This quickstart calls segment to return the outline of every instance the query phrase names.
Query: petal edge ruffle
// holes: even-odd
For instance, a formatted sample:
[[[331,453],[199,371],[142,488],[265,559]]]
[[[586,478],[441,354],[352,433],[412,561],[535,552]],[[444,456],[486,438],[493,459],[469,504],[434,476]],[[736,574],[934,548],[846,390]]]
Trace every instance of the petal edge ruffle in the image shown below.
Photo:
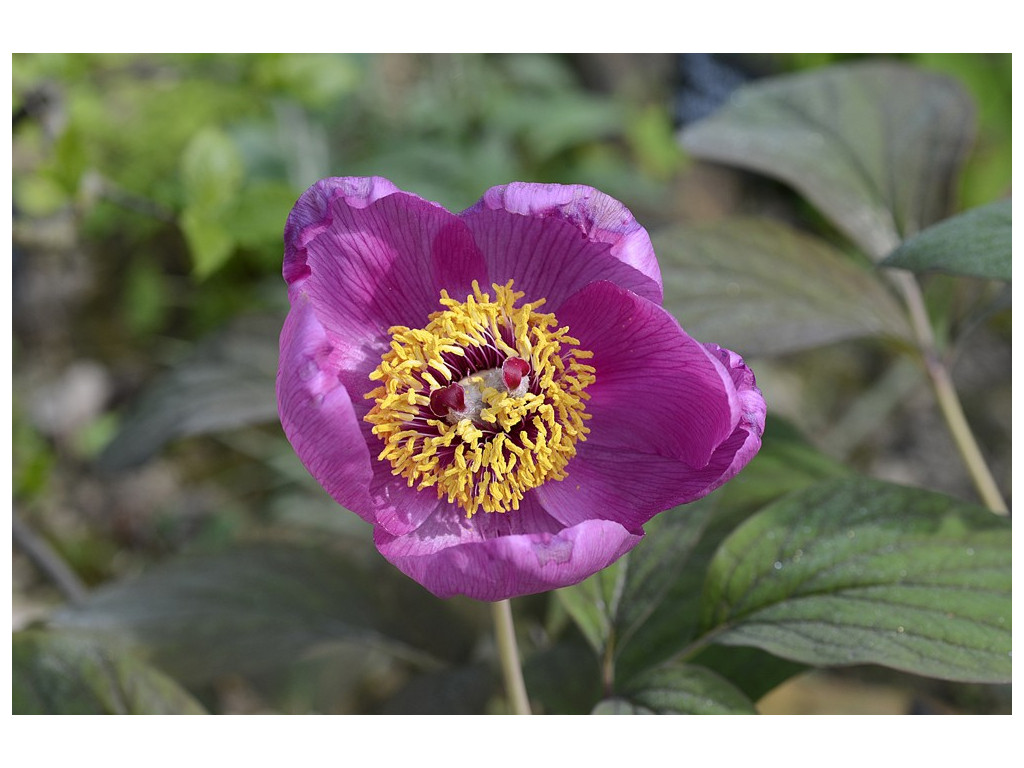
[[[579,339],[581,348],[594,353],[590,362],[596,369],[596,380],[587,388],[590,442],[676,458],[697,469],[707,464],[717,447],[731,434],[739,418],[740,403],[732,380],[716,357],[686,333],[674,318],[660,306],[603,280],[589,285],[568,299],[557,314],[559,324],[567,324],[571,335]]]
[[[276,385],[279,414],[283,429],[297,454],[310,473],[337,502],[371,523],[374,519],[368,489],[371,476],[371,457],[355,412],[350,394],[336,377],[337,353],[307,300],[300,295],[285,320],[280,341],[280,362]]]
[[[502,283],[511,278],[519,289],[527,291],[529,300],[545,297],[549,309],[556,310],[565,298],[594,280],[608,280],[660,304],[662,299],[661,275],[648,234],[621,203],[595,189],[582,185],[513,183],[488,190],[479,201],[461,214],[485,257],[492,280]]]
[[[593,519],[553,532],[546,530],[469,540],[437,548],[413,536],[395,537],[376,527],[373,540],[381,554],[404,573],[441,598],[463,595],[477,600],[494,601],[542,592],[575,584],[609,565],[635,546],[642,539],[642,533],[630,532],[614,522]]]
[[[283,272],[286,283],[291,284],[310,273],[305,260],[305,249],[307,244],[330,225],[330,206],[334,199],[341,198],[352,208],[363,208],[378,199],[400,191],[393,183],[382,177],[329,177],[317,181],[304,192],[295,204],[287,219],[284,234],[285,252]]]

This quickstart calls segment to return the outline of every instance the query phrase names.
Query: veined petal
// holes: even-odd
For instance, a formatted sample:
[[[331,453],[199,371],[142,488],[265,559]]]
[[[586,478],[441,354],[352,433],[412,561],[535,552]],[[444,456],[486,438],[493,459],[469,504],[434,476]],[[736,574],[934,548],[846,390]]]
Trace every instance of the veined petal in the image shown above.
[[[318,181],[303,193],[289,214],[284,231],[285,255],[283,271],[286,282],[290,284],[310,274],[305,252],[307,244],[331,224],[330,212],[331,202],[336,198],[342,198],[349,207],[363,208],[380,198],[400,191],[393,183],[383,177],[330,177]]]
[[[476,204],[461,214],[483,254],[492,280],[500,283],[513,278],[518,289],[526,291],[530,300],[546,297],[548,310],[556,310],[568,296],[594,280],[608,280],[658,303],[662,300],[661,276],[648,234],[621,203],[591,187],[576,185],[515,183],[490,189]]]
[[[437,496],[435,489],[431,488],[420,490],[409,486],[405,478],[393,474],[391,464],[386,461],[377,460],[374,453],[372,465],[372,477],[369,482],[369,495],[374,500],[375,514],[374,521],[391,535],[402,536],[417,529],[441,510],[452,505]],[[370,426],[363,420],[362,425],[364,437],[371,451],[379,451],[381,443],[370,431]],[[360,418],[365,414],[365,406],[355,409]]]
[[[741,356],[734,352],[712,343],[707,343],[703,346],[722,363],[731,377],[736,388],[740,403],[741,420],[747,424],[751,433],[756,433],[759,439],[763,432],[767,407],[764,399],[756,384],[754,375]],[[742,463],[745,464],[761,446],[758,439],[758,444]]]
[[[695,471],[677,459],[583,443],[569,466],[568,477],[558,482],[547,483],[536,490],[537,496],[548,511],[563,524],[572,525],[595,517],[615,521],[629,530],[640,532],[643,524],[664,510],[700,499],[734,477],[760,449],[763,426],[742,420],[732,435],[720,445],[708,463]]]
[[[329,337],[342,351],[342,379],[357,398],[370,388],[366,377],[387,347],[388,328],[397,325],[421,327],[430,313],[439,309],[440,290],[446,289],[455,296],[471,292],[472,280],[487,280],[483,260],[462,220],[442,207],[400,190],[382,179],[341,178],[319,182],[304,193],[286,227],[285,278],[291,277],[290,296],[300,292],[308,297]]]
[[[731,435],[740,417],[740,403],[734,381],[716,357],[689,336],[662,307],[608,282],[597,282],[586,287],[567,300],[557,313],[558,323],[568,325],[570,334],[580,340],[580,346],[594,353],[589,363],[596,367],[596,381],[588,387],[589,443],[679,459],[694,470],[706,466],[719,445]]]
[[[478,203],[458,216],[378,178],[332,178],[316,183],[298,201],[286,226],[284,272],[292,308],[283,329],[277,391],[282,424],[299,457],[335,500],[373,524],[375,543],[386,558],[438,596],[462,595],[494,601],[575,584],[615,561],[641,540],[644,523],[659,512],[703,496],[736,474],[759,449],[766,407],[749,370],[734,352],[695,342],[661,306],[661,278],[648,235],[621,203],[589,187],[515,183],[489,190]],[[432,366],[442,382],[472,375],[510,391],[494,423],[511,436],[518,408],[538,406],[518,389],[549,357],[519,360],[505,335],[524,333],[515,313],[514,301],[499,316],[479,313],[491,301],[473,288],[476,280],[485,294],[494,282],[500,292],[522,291],[527,303],[545,299],[544,312],[554,313],[559,334],[572,336],[593,356],[570,366],[581,375],[576,399],[546,403],[545,419],[566,419],[569,405],[586,412],[589,433],[571,450],[557,440],[559,421],[533,437],[524,433],[513,458],[492,441],[470,463],[463,452],[443,456],[419,451],[423,441],[446,424],[407,407],[434,403]],[[502,437],[480,431],[468,416],[459,423],[458,450]],[[530,461],[552,458],[545,434],[556,441],[559,474],[537,475]],[[478,484],[452,483],[440,500],[436,491],[455,471],[472,473]],[[517,455],[526,484],[512,493],[508,482]],[[465,341],[480,331],[491,346],[470,355]],[[437,315],[442,289],[448,292],[452,317]],[[456,333],[443,323],[472,323]],[[372,404],[364,396],[380,383]],[[433,449],[454,450],[451,440]],[[468,493],[488,494],[486,503]]]
[[[594,517],[616,521],[629,530],[640,531],[642,525],[659,512],[703,497],[735,476],[760,450],[766,415],[766,406],[752,373],[738,354],[713,344],[702,345],[732,383],[739,413],[737,423],[729,436],[717,446],[705,466],[694,468],[676,458],[664,455],[653,445],[639,450],[612,445],[590,439],[577,445],[577,454],[567,466],[568,477],[559,482],[547,483],[534,491],[547,510],[563,524],[572,525]],[[599,417],[595,416],[591,423],[596,428]]]
[[[374,521],[373,506],[368,491],[371,475],[371,457],[349,393],[336,376],[339,352],[330,342],[309,301],[299,296],[286,319],[280,341],[280,362],[276,385],[279,413],[284,431],[300,459],[314,477],[336,501],[370,522]]]
[[[444,598],[462,594],[478,600],[495,601],[572,585],[615,561],[639,542],[643,534],[629,532],[615,522],[591,519],[566,528],[552,519],[535,500],[528,496],[520,509],[512,513],[475,515],[468,519],[439,514],[408,536],[394,537],[379,528],[375,529],[374,538],[378,549],[385,558],[437,596]]]

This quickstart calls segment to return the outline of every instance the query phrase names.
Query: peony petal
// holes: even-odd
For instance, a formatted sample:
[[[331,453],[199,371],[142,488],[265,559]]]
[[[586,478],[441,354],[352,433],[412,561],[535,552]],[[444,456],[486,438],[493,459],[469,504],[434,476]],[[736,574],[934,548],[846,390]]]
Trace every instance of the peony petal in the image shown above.
[[[280,341],[280,363],[276,387],[280,418],[285,433],[299,457],[310,472],[336,501],[370,522],[374,522],[373,505],[368,492],[371,475],[371,457],[348,392],[334,373],[338,363],[338,350],[333,346],[319,322],[310,302],[300,297],[286,318]]]
[[[696,471],[671,458],[594,445],[589,441],[578,445],[578,452],[568,465],[568,477],[560,481],[547,483],[535,490],[536,495],[553,516],[566,525],[573,525],[596,517],[617,522],[628,530],[640,532],[643,524],[662,511],[697,500],[719,487],[738,473],[760,449],[763,427],[742,420],[732,435],[720,445],[706,466]]]
[[[305,247],[309,242],[330,225],[330,204],[336,198],[342,198],[350,207],[363,208],[380,198],[400,191],[393,183],[383,177],[330,177],[318,181],[302,194],[290,213],[284,230],[285,254],[283,273],[286,281],[290,284],[310,274],[306,259]]]
[[[765,422],[766,406],[752,373],[738,354],[708,343],[705,347],[728,374],[736,389],[741,417],[731,435],[717,447],[706,465],[698,469],[693,469],[671,457],[606,446],[589,439],[577,445],[577,454],[567,466],[568,477],[561,481],[545,483],[534,492],[548,511],[565,525],[572,525],[594,517],[616,521],[629,530],[639,531],[645,522],[663,510],[701,498],[731,479],[750,461],[760,448]]]
[[[731,377],[738,393],[740,403],[741,419],[748,424],[752,433],[756,433],[758,437],[762,436],[766,417],[766,403],[760,391],[756,386],[756,381],[753,372],[746,366],[742,357],[736,353],[712,343],[705,343],[705,348],[721,362]],[[759,448],[755,449],[744,461],[744,465]]]
[[[388,328],[395,325],[423,327],[429,314],[440,309],[440,290],[446,289],[455,296],[470,293],[473,279],[487,282],[483,259],[463,222],[440,206],[403,191],[378,194],[392,188],[376,179],[333,179],[334,185],[316,185],[308,190],[289,223],[285,274],[303,275],[293,280],[289,293],[308,296],[329,337],[342,352],[342,379],[357,398],[370,389],[367,376],[377,365],[389,342]],[[354,189],[364,192],[366,196],[348,194]],[[315,213],[322,217],[318,221],[308,222]]]
[[[681,460],[695,469],[706,465],[719,445],[731,435],[740,417],[740,404],[734,382],[717,358],[683,331],[676,320],[661,307],[606,281],[589,285],[566,301],[557,314],[559,324],[568,325],[570,334],[580,340],[580,346],[593,352],[596,381],[587,388],[590,436],[588,442]]]
[[[364,430],[371,451],[378,451],[373,454],[372,477],[369,483],[369,493],[376,507],[375,522],[391,535],[401,536],[416,530],[441,510],[453,506],[446,501],[438,498],[436,491],[432,488],[420,490],[409,486],[405,478],[393,474],[391,463],[376,458],[383,445],[378,438],[369,432],[369,425],[365,425]]]
[[[326,178],[306,191],[291,213],[285,231],[285,273],[292,309],[283,328],[277,391],[282,424],[302,462],[337,501],[373,524],[377,548],[391,562],[438,596],[466,595],[480,600],[497,600],[575,584],[618,559],[641,539],[643,524],[662,510],[703,496],[736,474],[759,449],[765,404],[742,358],[717,346],[697,344],[661,306],[661,278],[648,235],[620,203],[590,187],[514,183],[489,190],[477,204],[458,216],[378,178]],[[461,301],[477,280],[483,287],[511,279],[530,301],[546,298],[547,306],[593,356],[597,380],[588,388],[589,438],[579,444],[565,480],[549,482],[528,493],[517,510],[466,517],[462,509],[438,498],[432,489],[417,491],[376,457],[382,447],[364,418],[371,404],[362,396],[373,387],[368,377],[388,347],[390,326],[424,327],[443,290]]]
[[[377,527],[373,537],[380,553],[398,568],[439,597],[445,598],[461,594],[478,600],[495,601],[572,585],[611,564],[638,543],[643,534],[629,532],[616,523],[602,520],[588,520],[567,528],[555,522],[529,494],[519,510],[502,513],[479,513],[469,520],[451,515],[437,516],[414,533],[403,537],[394,537]]]
[[[286,319],[281,339],[281,361],[277,385],[280,417],[286,434],[300,458],[312,474],[336,501],[370,522],[380,525],[393,534],[400,535],[415,529],[443,504],[432,490],[420,491],[408,487],[406,479],[393,475],[389,462],[376,460],[382,445],[363,419],[370,405],[364,398],[354,400],[336,375],[342,363],[340,348],[332,344],[317,318],[309,301],[300,297]]]
[[[486,260],[491,281],[501,283],[513,278],[517,288],[527,292],[527,302],[546,297],[548,310],[556,310],[568,296],[594,280],[608,280],[660,304],[662,299],[661,276],[648,235],[621,203],[589,186],[516,183],[490,189],[477,203],[462,214]]]

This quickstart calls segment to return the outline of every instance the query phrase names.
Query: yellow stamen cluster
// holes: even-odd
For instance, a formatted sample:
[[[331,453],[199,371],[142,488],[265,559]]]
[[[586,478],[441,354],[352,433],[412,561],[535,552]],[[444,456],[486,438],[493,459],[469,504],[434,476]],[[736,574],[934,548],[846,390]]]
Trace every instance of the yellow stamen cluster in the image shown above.
[[[586,438],[585,388],[594,381],[594,368],[580,362],[593,354],[577,348],[578,340],[569,336],[567,327],[558,328],[554,315],[537,312],[544,300],[514,306],[526,294],[513,291],[511,279],[505,286],[494,284],[494,300],[473,282],[473,293],[460,303],[442,290],[440,302],[445,308],[430,315],[424,328],[391,327],[391,346],[370,378],[381,384],[365,396],[376,401],[365,419],[374,425],[372,431],[385,445],[377,459],[391,462],[394,474],[406,477],[410,488],[436,487],[438,496],[463,507],[469,517],[482,508],[486,513],[518,509],[525,492],[547,481],[566,478],[565,466],[576,453],[575,443]],[[478,414],[456,420],[438,416],[430,410],[430,392],[454,383],[478,389],[482,401]],[[492,359],[522,358],[530,364],[529,385],[519,396],[502,386],[495,370],[466,370],[468,361],[478,359],[487,347]],[[514,346],[504,340],[511,335]]]

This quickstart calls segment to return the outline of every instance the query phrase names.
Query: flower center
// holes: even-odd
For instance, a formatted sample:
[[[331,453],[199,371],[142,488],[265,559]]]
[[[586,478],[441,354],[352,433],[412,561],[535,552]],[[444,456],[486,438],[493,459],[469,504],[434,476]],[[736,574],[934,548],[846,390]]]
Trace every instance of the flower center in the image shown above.
[[[494,285],[494,300],[473,282],[473,293],[460,303],[442,290],[440,302],[445,308],[430,315],[424,328],[391,327],[391,345],[370,377],[381,384],[365,396],[375,403],[365,418],[385,447],[377,458],[391,462],[394,474],[406,477],[410,488],[436,487],[438,496],[462,507],[469,517],[482,508],[486,513],[518,509],[525,492],[547,481],[566,478],[565,466],[576,453],[575,443],[586,438],[585,388],[594,381],[594,368],[580,362],[593,354],[578,348],[579,341],[569,336],[567,327],[557,327],[555,316],[536,311],[545,300],[514,306],[525,294],[513,291],[511,279],[505,286]]]

